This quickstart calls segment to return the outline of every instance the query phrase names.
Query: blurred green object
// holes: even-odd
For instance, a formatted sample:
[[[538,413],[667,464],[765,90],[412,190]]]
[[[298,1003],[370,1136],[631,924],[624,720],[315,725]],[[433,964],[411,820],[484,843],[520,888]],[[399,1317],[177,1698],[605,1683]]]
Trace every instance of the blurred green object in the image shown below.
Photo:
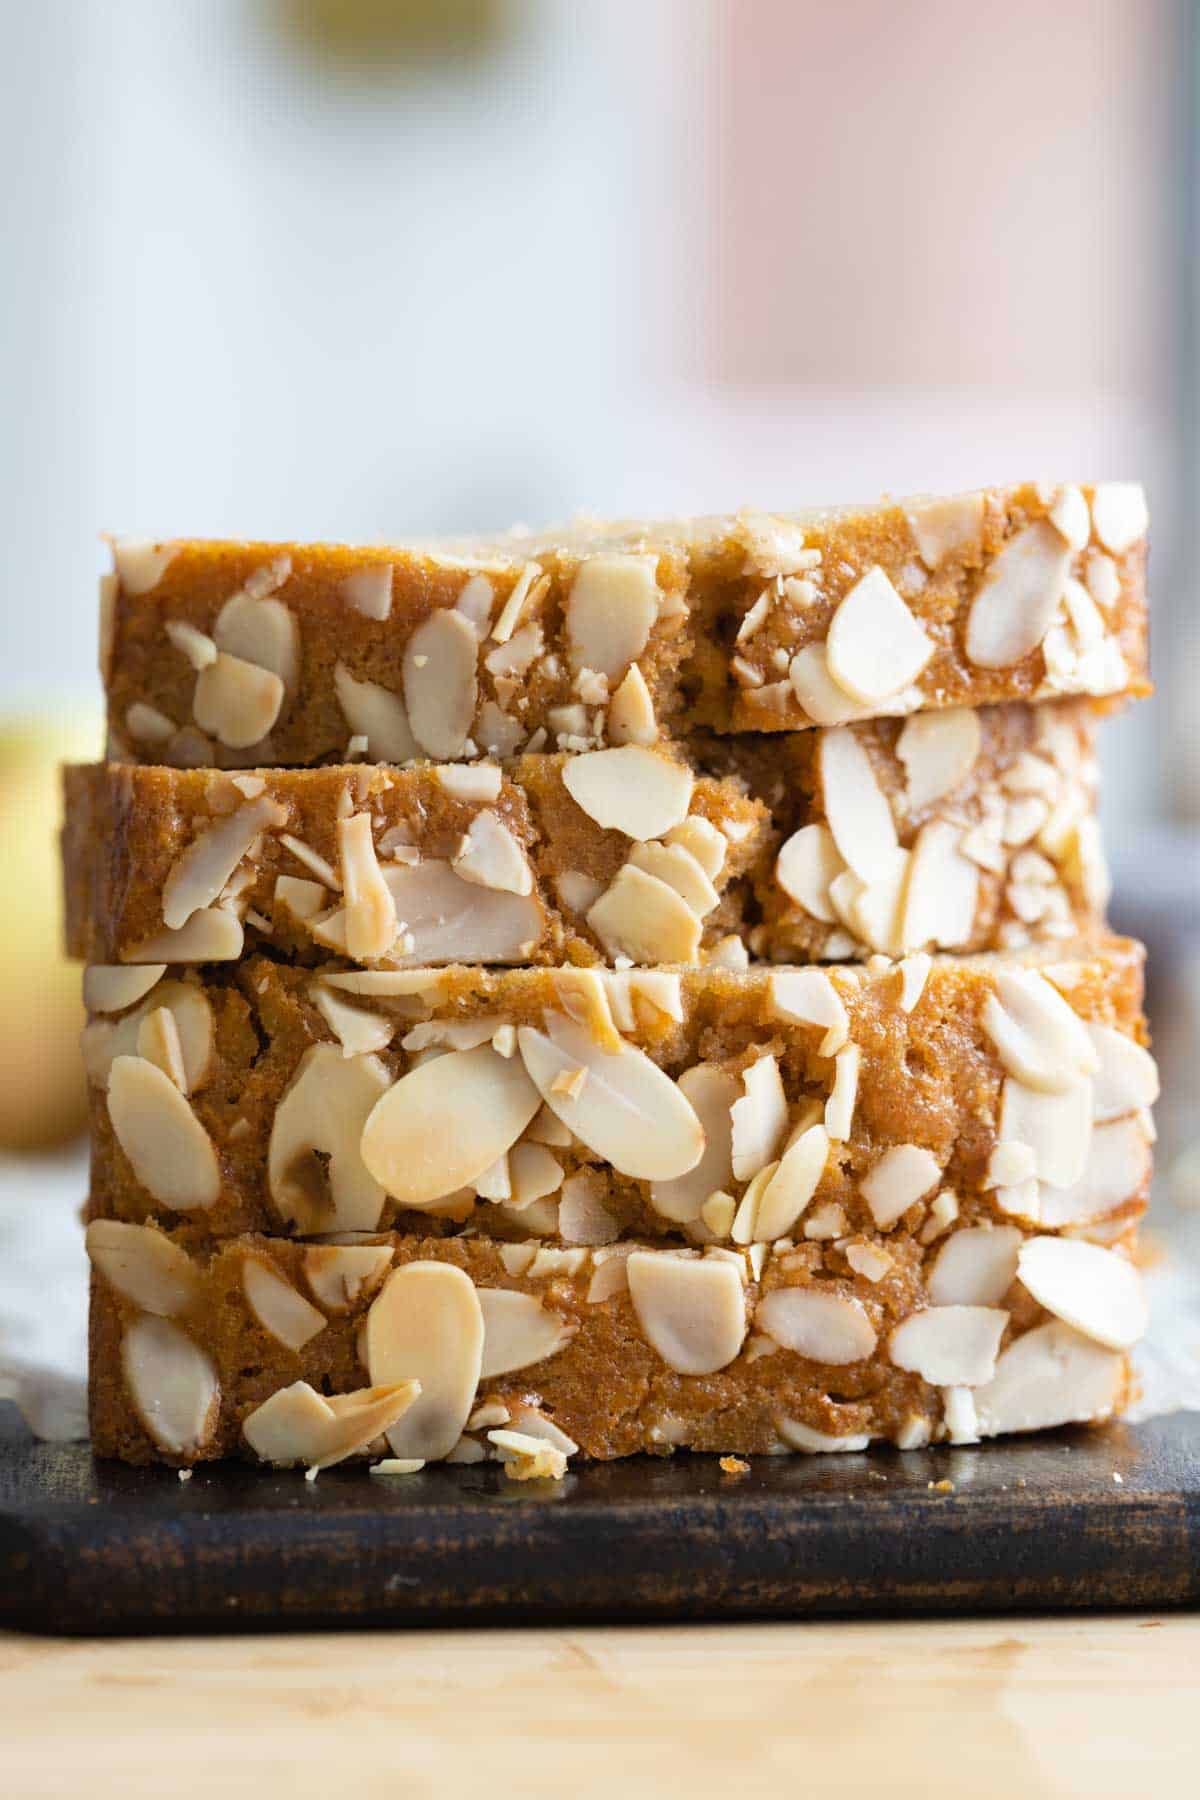
[[[273,9],[286,36],[301,43],[310,53],[351,65],[397,67],[419,60],[455,60],[485,56],[501,42],[513,21],[513,0],[273,0]]]
[[[0,1000],[6,1027],[0,1035],[0,1150],[33,1150],[60,1144],[82,1129],[86,1111],[86,1094],[78,1043],[83,1020],[80,969],[66,961],[62,949],[62,908],[58,840],[61,811],[59,768],[61,761],[95,758],[100,738],[100,724],[93,709],[64,707],[56,713],[0,720],[0,871],[8,892],[4,930],[0,937]]]

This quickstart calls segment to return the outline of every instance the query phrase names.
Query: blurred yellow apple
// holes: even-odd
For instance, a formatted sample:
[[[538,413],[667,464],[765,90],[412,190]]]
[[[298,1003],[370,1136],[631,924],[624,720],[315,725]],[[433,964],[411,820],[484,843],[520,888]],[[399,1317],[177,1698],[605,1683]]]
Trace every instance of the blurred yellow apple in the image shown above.
[[[0,893],[5,894],[0,931],[0,1149],[28,1150],[62,1143],[83,1127],[86,1093],[78,1045],[83,1019],[79,968],[65,961],[62,945],[62,911],[58,840],[61,812],[59,765],[66,760],[86,760],[97,756],[102,729],[94,709],[76,703],[42,715],[0,719]]]

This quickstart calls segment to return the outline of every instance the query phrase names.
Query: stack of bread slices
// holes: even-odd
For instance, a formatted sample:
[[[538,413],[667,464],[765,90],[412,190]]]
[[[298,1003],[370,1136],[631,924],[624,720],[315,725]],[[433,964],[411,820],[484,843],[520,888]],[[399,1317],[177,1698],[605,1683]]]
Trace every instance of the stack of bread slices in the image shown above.
[[[64,851],[70,952],[87,963],[85,1056],[91,1084],[91,1429],[98,1454],[181,1465],[227,1456],[316,1469],[353,1457],[400,1474],[433,1460],[499,1460],[513,1478],[558,1476],[569,1460],[686,1448],[731,1455],[954,1443],[1113,1415],[1129,1396],[1129,1351],[1145,1324],[1134,1237],[1146,1201],[1157,1081],[1141,1012],[1142,949],[1106,930],[1107,878],[1096,818],[1096,734],[1105,713],[1146,691],[1146,504],[1137,486],[1026,486],[805,514],[611,524],[441,548],[118,541],[101,599],[110,760],[67,770]]]

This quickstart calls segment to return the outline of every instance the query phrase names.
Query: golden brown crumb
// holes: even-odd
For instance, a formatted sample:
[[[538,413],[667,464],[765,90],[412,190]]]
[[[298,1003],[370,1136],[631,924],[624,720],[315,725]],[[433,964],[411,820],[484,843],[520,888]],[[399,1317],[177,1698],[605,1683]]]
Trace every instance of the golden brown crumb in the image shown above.
[[[729,1475],[741,1475],[750,1472],[750,1463],[742,1458],[732,1455],[727,1455],[719,1458],[719,1465],[722,1471]]]

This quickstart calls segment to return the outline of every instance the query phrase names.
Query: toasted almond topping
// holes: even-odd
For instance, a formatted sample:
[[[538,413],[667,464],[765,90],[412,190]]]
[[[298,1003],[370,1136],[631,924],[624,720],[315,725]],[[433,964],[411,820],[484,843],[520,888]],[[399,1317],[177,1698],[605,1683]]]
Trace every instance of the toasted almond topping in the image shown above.
[[[835,1056],[848,1042],[849,1022],[844,1004],[830,977],[823,970],[809,968],[772,973],[769,979],[770,1004],[775,1017],[825,1028],[825,1033],[816,1052],[823,1057]]]
[[[142,702],[135,702],[126,710],[125,725],[128,735],[136,742],[151,744],[162,744],[173,738],[177,730],[174,721],[157,709]]]
[[[553,1421],[530,1405],[522,1404],[512,1407],[508,1421],[512,1428],[525,1436],[548,1444],[566,1457],[577,1454],[579,1445]]]
[[[901,977],[900,1009],[906,1013],[911,1013],[919,1002],[924,990],[932,965],[932,958],[925,952],[919,951],[905,957],[897,966]]]
[[[542,909],[536,894],[518,895],[463,879],[447,862],[430,858],[415,867],[389,864],[382,873],[406,932],[405,957],[414,963],[456,962],[475,963],[526,961],[546,929]],[[325,941],[334,943],[333,930],[341,915],[336,914],[315,933]]]
[[[277,1269],[258,1256],[247,1256],[242,1263],[242,1284],[249,1306],[265,1330],[289,1349],[297,1352],[324,1329],[326,1322],[324,1315],[307,1301]]]
[[[998,1360],[994,1379],[973,1394],[981,1437],[990,1437],[1004,1433],[1048,1428],[1070,1422],[1082,1422],[1108,1417],[1119,1405],[1125,1384],[1124,1355],[1103,1349],[1056,1319],[1026,1332],[1007,1347]]]
[[[372,835],[372,821],[369,813],[361,812],[338,820],[337,829],[342,883],[345,895],[346,948],[355,959],[366,960],[383,956],[391,948],[397,929],[395,902],[379,868]]]
[[[846,1141],[850,1136],[857,1096],[860,1061],[860,1050],[856,1044],[849,1043],[835,1055],[835,1073],[833,1087],[825,1105],[824,1123],[830,1138],[835,1141]]]
[[[545,1146],[523,1141],[514,1146],[507,1159],[510,1176],[510,1196],[514,1207],[525,1208],[534,1202],[558,1191],[563,1184],[563,1167]]]
[[[522,1026],[517,1035],[524,1064],[547,1105],[584,1144],[622,1173],[638,1179],[667,1181],[695,1167],[704,1152],[704,1134],[695,1112],[681,1089],[640,1050],[625,1044],[618,1053],[607,1053],[596,1045],[589,1032],[573,1021],[552,1013],[546,1016],[546,1034]],[[571,1077],[582,1067],[587,1078],[577,1093],[554,1085],[561,1076]]]
[[[455,610],[469,620],[480,642],[488,637],[495,600],[495,592],[492,582],[481,572],[471,577],[460,591],[455,602]]]
[[[835,611],[829,629],[825,653],[830,674],[840,687],[856,701],[878,705],[912,683],[930,661],[935,648],[881,567],[875,565],[849,590]]]
[[[948,1387],[977,1387],[991,1380],[995,1372],[997,1352],[1010,1316],[1001,1309],[971,1305],[950,1305],[934,1307],[911,1315],[893,1330],[889,1342],[889,1357],[895,1366],[917,1373],[932,1385]]]
[[[389,1085],[388,1070],[372,1055],[345,1058],[339,1048],[325,1043],[311,1046],[302,1057],[292,1081],[276,1108],[268,1150],[268,1189],[281,1222],[309,1234],[340,1230],[374,1230],[382,1214],[385,1194],[365,1166],[359,1148],[364,1125]]]
[[[673,886],[629,862],[622,867],[607,890],[587,911],[587,922],[611,957],[626,956],[637,963],[694,963],[698,957],[702,933],[701,920]]]
[[[673,888],[699,918],[703,918],[719,904],[719,896],[702,865],[683,843],[650,842],[636,844],[630,854],[629,864],[655,877]]]
[[[137,1054],[159,1068],[184,1095],[189,1091],[178,1027],[173,1013],[166,1007],[161,1006],[145,1013],[138,1027],[136,1043]]]
[[[499,798],[502,786],[502,773],[498,765],[490,763],[478,763],[472,765],[450,764],[437,765],[433,772],[440,786],[454,798],[467,802],[492,802]]]
[[[1020,1281],[1039,1304],[1093,1341],[1113,1350],[1128,1349],[1145,1333],[1148,1314],[1139,1272],[1121,1253],[1079,1240],[1038,1236],[1023,1243],[1017,1260]]]
[[[288,607],[276,599],[255,596],[248,588],[227,601],[214,623],[213,636],[218,651],[277,675],[287,693],[294,693],[299,671],[299,634],[296,622]]]
[[[530,561],[524,565],[517,580],[504,603],[492,633],[494,641],[500,645],[506,644],[511,640],[526,603],[536,590],[543,591],[541,564]]]
[[[1129,1112],[1153,1105],[1159,1096],[1159,1081],[1156,1063],[1150,1053],[1131,1038],[1110,1027],[1089,1023],[1086,1028],[1099,1062],[1093,1085],[1094,1117],[1100,1121],[1116,1119]]]
[[[197,677],[193,701],[193,710],[197,724],[229,748],[244,749],[259,743],[275,724],[283,704],[285,689],[283,681],[274,672],[222,651]]]
[[[828,824],[838,850],[847,865],[863,882],[879,881],[895,869],[899,847],[890,806],[862,744],[848,728],[823,731],[817,755],[824,806]]]
[[[1028,1144],[1002,1141],[996,1144],[989,1158],[984,1183],[984,1187],[1011,1187],[1037,1176],[1037,1156]]]
[[[609,1052],[618,1053],[622,1047],[622,1039],[614,1021],[609,990],[601,972],[595,969],[564,968],[553,971],[551,976],[556,999],[568,1016],[586,1028],[596,1044]]]
[[[359,971],[323,975],[326,985],[363,997],[390,998],[415,996],[428,1005],[436,1005],[444,992],[443,972],[439,969],[416,968],[405,970]]]
[[[829,1136],[823,1125],[818,1123],[799,1134],[787,1148],[758,1199],[753,1224],[753,1239],[772,1242],[790,1232],[813,1198],[825,1169],[830,1146]]]
[[[607,716],[607,735],[612,744],[619,746],[628,744],[644,746],[654,744],[659,734],[651,695],[637,662],[632,664],[612,695]]]
[[[1026,1144],[1036,1153],[1038,1179],[1055,1187],[1070,1188],[1085,1174],[1092,1134],[1092,1084],[1085,1079],[1060,1092],[1033,1089],[1009,1075],[1002,1087],[1000,1139]]]
[[[545,1361],[563,1348],[574,1332],[557,1314],[545,1307],[535,1296],[497,1288],[479,1290],[484,1326],[484,1339],[480,1379],[485,1380]]]
[[[654,557],[605,553],[589,557],[582,563],[570,589],[565,608],[572,669],[588,668],[604,675],[612,682],[619,681],[644,650],[660,607]]]
[[[452,861],[453,870],[462,879],[483,887],[524,896],[532,891],[533,877],[523,849],[499,816],[494,812],[485,810],[478,813],[472,821]]]
[[[289,911],[297,921],[308,922],[327,907],[330,897],[327,891],[320,883],[285,875],[277,877],[274,886],[272,900],[273,911],[277,914],[283,910]]]
[[[982,548],[984,497],[980,492],[925,500],[914,505],[906,515],[921,560],[929,570],[936,570],[949,556],[957,554],[969,562],[977,560]]]
[[[403,662],[403,689],[410,727],[417,742],[429,757],[439,761],[453,761],[463,753],[475,714],[477,701],[476,659],[479,645],[471,622],[453,610],[442,609],[431,614],[413,634],[406,647]]]
[[[205,1353],[175,1324],[165,1318],[149,1316],[137,1319],[124,1333],[121,1348],[122,1368],[131,1399],[143,1426],[160,1449],[171,1455],[189,1455],[204,1448],[215,1426],[219,1403],[217,1371]]]
[[[242,1429],[247,1442],[261,1460],[277,1465],[306,1464],[311,1473],[366,1451],[381,1433],[395,1426],[416,1400],[421,1390],[415,1380],[407,1380],[392,1386],[376,1387],[324,1398],[302,1380],[276,1392],[244,1419]]]
[[[967,620],[966,650],[969,660],[979,668],[1008,668],[1018,663],[1040,645],[1051,622],[1069,572],[1070,552],[1059,532],[1048,521],[1038,521],[1025,527],[1010,539],[983,575]]]
[[[613,1242],[620,1234],[620,1222],[604,1204],[605,1185],[600,1175],[592,1171],[584,1171],[570,1177],[563,1185],[559,1213],[559,1231],[565,1243],[581,1245],[603,1245]],[[524,1146],[529,1150],[537,1146]]]
[[[1018,1252],[1023,1240],[1020,1230],[1009,1225],[991,1229],[971,1227],[959,1229],[948,1238],[938,1253],[926,1281],[930,1303],[937,1309],[952,1306],[987,1307],[1000,1303],[1016,1278]]]
[[[394,1271],[368,1310],[366,1329],[367,1366],[373,1381],[403,1380],[402,1371],[421,1383],[420,1400],[388,1434],[392,1450],[400,1457],[419,1456],[429,1460],[445,1457],[456,1444],[470,1412],[481,1376],[486,1326],[479,1293],[464,1271],[448,1263],[416,1260]]]
[[[421,750],[411,730],[403,702],[398,695],[376,683],[355,678],[340,660],[334,668],[334,687],[340,707],[351,731],[366,738],[367,753],[374,761],[406,763],[420,757]]]
[[[830,673],[825,644],[810,644],[801,649],[791,660],[788,673],[792,689],[800,705],[811,720],[819,726],[828,727],[839,726],[855,720],[871,717],[876,708],[872,703],[855,701],[839,686]]]
[[[424,1207],[471,1184],[516,1142],[539,1108],[539,1094],[518,1059],[505,1059],[486,1043],[468,1051],[450,1053],[408,1072],[376,1104],[362,1131],[361,1154],[367,1169],[391,1196],[405,1205]],[[430,1119],[453,1120],[453,1131],[431,1132]]]
[[[962,834],[957,827],[944,820],[932,819],[920,829],[909,865],[901,928],[902,947],[911,951],[930,944],[951,949],[968,942],[974,930],[978,902],[979,876],[977,867],[961,853]]]
[[[809,824],[794,832],[781,847],[775,865],[776,878],[786,894],[812,916],[826,923],[833,923],[836,916],[832,908],[829,895],[830,884],[846,867],[828,827],[822,824]]]
[[[177,930],[187,924],[193,915],[209,907],[215,901],[263,829],[283,824],[287,813],[275,800],[265,795],[248,802],[200,832],[175,862],[163,886],[163,916],[166,927]]]
[[[86,1247],[91,1264],[108,1284],[142,1311],[164,1317],[176,1317],[195,1305],[200,1295],[200,1279],[191,1258],[166,1234],[149,1226],[97,1219],[87,1226]]]
[[[341,1044],[343,1056],[349,1057],[382,1051],[390,1044],[396,1029],[396,1020],[350,1004],[340,998],[337,993],[318,981],[310,988],[310,998]]]
[[[1142,1193],[1148,1182],[1151,1169],[1150,1146],[1142,1118],[1135,1114],[1093,1126],[1085,1167],[1079,1179],[1069,1187],[1040,1189],[1038,1218],[1048,1229],[1087,1223],[1105,1217]]]
[[[853,1271],[874,1284],[885,1278],[895,1268],[895,1259],[880,1246],[867,1243],[849,1244],[845,1250],[847,1264]]]
[[[233,913],[218,907],[194,913],[180,929],[163,928],[132,949],[123,953],[123,960],[131,964],[168,963],[176,964],[235,960],[241,955],[244,935],[241,923]]]
[[[1059,489],[1048,515],[1049,519],[1072,550],[1083,550],[1089,541],[1091,526],[1086,500],[1078,486],[1068,485]]]
[[[743,1095],[731,1107],[733,1175],[740,1181],[749,1180],[776,1157],[788,1125],[788,1108],[776,1057],[766,1054],[747,1066],[742,1075]]]
[[[970,772],[979,755],[982,733],[978,712],[971,708],[959,707],[943,711],[917,714],[906,722],[897,740],[896,752],[907,773],[907,801],[910,811],[916,812],[955,790]]]
[[[861,1301],[836,1292],[812,1288],[775,1288],[759,1300],[754,1322],[757,1329],[767,1333],[785,1348],[823,1364],[842,1365],[858,1362],[872,1355],[878,1338]]]
[[[940,1166],[930,1152],[916,1144],[893,1145],[880,1156],[859,1186],[878,1228],[882,1230],[891,1227],[915,1201],[923,1197],[940,1179]]]
[[[987,998],[982,1017],[983,1029],[993,1043],[1007,1072],[1026,1085],[1052,1092],[1062,1092],[1099,1068],[1099,1056],[1085,1026],[1056,988],[1036,970],[999,969],[995,976],[995,993]]]
[[[390,616],[393,590],[393,568],[389,565],[369,565],[346,576],[340,584],[340,594],[345,603],[363,616],[378,621],[384,621]]]
[[[114,1059],[109,1078],[107,1108],[114,1132],[139,1181],[157,1202],[178,1212],[213,1206],[220,1192],[220,1170],[212,1142],[177,1086],[162,1070],[139,1056],[121,1056]]]
[[[1094,491],[1091,510],[1096,535],[1107,550],[1119,556],[1146,534],[1149,522],[1148,510],[1144,491],[1140,483],[1121,482],[1100,485]]]
[[[670,1368],[683,1375],[704,1375],[725,1367],[739,1355],[746,1331],[746,1313],[741,1274],[735,1264],[716,1257],[694,1258],[637,1249],[626,1260],[625,1269],[634,1310],[646,1339]]]
[[[635,744],[573,756],[565,765],[562,780],[568,792],[586,814],[605,829],[615,829],[638,841],[659,837],[687,818],[694,782],[692,770],[662,754]]]
[[[90,965],[84,971],[83,992],[85,1007],[91,1013],[114,1013],[134,1005],[148,993],[165,974],[166,963],[158,963],[132,967],[113,965]]]
[[[112,543],[115,570],[122,592],[132,598],[148,593],[158,586],[177,550],[174,543],[135,539],[120,539]]]
[[[871,1440],[868,1434],[850,1434],[835,1436],[822,1433],[799,1421],[780,1416],[775,1419],[775,1426],[784,1444],[791,1450],[809,1453],[851,1453],[868,1449]]]
[[[322,1306],[331,1311],[345,1311],[380,1285],[391,1264],[393,1252],[389,1245],[359,1245],[324,1244],[311,1246],[304,1253],[304,1275],[312,1292]]]
[[[390,1457],[368,1467],[369,1476],[384,1478],[406,1476],[420,1472],[426,1466],[424,1458],[402,1458]]]
[[[670,1180],[653,1182],[650,1192],[651,1204],[663,1218],[687,1224],[700,1217],[709,1196],[727,1186],[732,1178],[732,1127],[731,1110],[742,1090],[741,1080],[715,1065],[697,1064],[680,1074],[678,1089],[694,1110],[703,1131],[704,1147],[700,1160],[687,1172]]]
[[[490,1430],[487,1434],[502,1462],[505,1476],[510,1480],[521,1481],[536,1479],[561,1480],[566,1473],[567,1457],[563,1451],[548,1443],[526,1434],[501,1428]]]
[[[217,645],[212,638],[188,622],[180,620],[167,620],[164,626],[165,634],[174,647],[188,660],[195,672],[199,673],[216,662],[218,651]]]

